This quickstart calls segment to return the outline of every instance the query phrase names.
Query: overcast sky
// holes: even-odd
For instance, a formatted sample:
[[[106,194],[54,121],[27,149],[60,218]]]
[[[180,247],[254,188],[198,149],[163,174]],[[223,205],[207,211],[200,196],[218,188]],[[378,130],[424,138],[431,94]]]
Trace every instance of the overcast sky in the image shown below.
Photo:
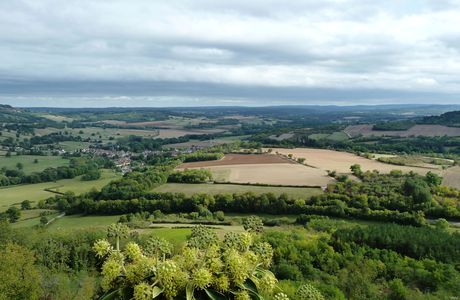
[[[311,104],[432,103],[460,103],[460,0],[390,0],[386,1],[366,0],[234,0],[228,1],[206,0],[182,1],[130,0],[0,0],[0,102],[21,106],[169,106]]]

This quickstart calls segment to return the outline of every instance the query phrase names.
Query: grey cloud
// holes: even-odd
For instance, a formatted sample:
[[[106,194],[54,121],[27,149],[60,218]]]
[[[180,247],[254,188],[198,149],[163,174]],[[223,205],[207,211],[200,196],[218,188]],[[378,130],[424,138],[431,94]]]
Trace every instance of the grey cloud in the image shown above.
[[[453,103],[455,94],[460,92],[460,55],[459,50],[460,7],[457,1],[443,0],[402,1],[344,0],[313,1],[309,0],[288,1],[274,0],[235,1],[189,0],[163,2],[143,0],[130,1],[76,0],[62,1],[2,0],[0,6],[0,97],[69,96],[98,96],[110,95],[112,100],[118,96],[183,97],[184,101],[214,97],[221,101],[244,101],[250,105],[267,98],[280,103],[289,102],[316,101],[326,103],[336,101],[397,101],[414,102],[441,101]]]

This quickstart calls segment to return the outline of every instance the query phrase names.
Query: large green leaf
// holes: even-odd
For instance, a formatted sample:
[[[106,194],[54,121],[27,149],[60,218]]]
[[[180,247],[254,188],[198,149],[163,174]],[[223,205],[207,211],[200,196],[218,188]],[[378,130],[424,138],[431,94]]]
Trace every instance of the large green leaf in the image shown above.
[[[247,290],[254,299],[259,300],[263,300],[263,298],[259,293],[256,285],[252,279],[249,279],[240,286],[243,289]]]
[[[214,300],[227,300],[227,298],[222,294],[212,290],[206,289],[204,289],[204,290],[206,294],[209,298],[209,299]]]
[[[110,291],[106,293],[98,299],[101,300],[114,300],[118,298],[119,298],[121,289],[115,289],[117,290]]]

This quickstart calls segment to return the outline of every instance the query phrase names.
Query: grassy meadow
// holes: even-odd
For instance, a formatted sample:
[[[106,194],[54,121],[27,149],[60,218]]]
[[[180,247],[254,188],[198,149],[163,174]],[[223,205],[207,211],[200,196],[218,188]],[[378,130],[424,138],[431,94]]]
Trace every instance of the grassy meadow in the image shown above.
[[[54,196],[55,194],[44,190],[49,189],[59,192],[63,192],[72,191],[77,194],[90,191],[93,187],[99,189],[118,176],[120,176],[110,170],[103,170],[101,178],[94,181],[81,181],[81,177],[77,177],[72,179],[65,179],[52,182],[34,184],[20,185],[0,188],[0,211],[4,211],[12,205],[17,205],[18,207],[23,200],[30,200],[34,206],[39,200]]]
[[[39,172],[51,167],[54,168],[61,166],[69,165],[69,160],[65,159],[60,156],[50,156],[28,155],[13,155],[10,157],[0,156],[0,168],[5,167],[8,169],[15,169],[17,164],[20,163],[24,166],[22,171],[26,174],[30,174],[34,172]],[[37,163],[34,161],[37,160]]]

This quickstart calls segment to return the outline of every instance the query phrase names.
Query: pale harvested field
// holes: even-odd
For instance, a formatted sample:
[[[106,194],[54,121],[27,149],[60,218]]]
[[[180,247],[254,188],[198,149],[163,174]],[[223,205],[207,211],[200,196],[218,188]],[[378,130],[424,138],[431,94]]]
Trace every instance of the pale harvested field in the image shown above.
[[[325,186],[333,180],[327,176],[325,171],[297,164],[281,163],[276,164],[253,164],[237,165],[217,166],[205,167],[213,173],[217,173],[221,180],[228,182],[239,183],[262,184],[297,186]],[[222,178],[222,173],[226,173],[226,178]]]
[[[368,124],[364,125],[355,125],[349,126],[343,131],[347,134],[353,137],[361,135],[366,137],[369,136],[390,136],[399,137],[422,136],[432,137],[439,136],[460,136],[460,128],[443,126],[441,125],[416,125],[409,129],[404,131],[376,131],[372,130],[373,125]]]
[[[250,164],[252,165],[257,164],[280,164],[278,163],[287,164],[285,163],[292,164],[294,163],[289,160],[276,155],[266,154],[227,154],[224,158],[220,160],[204,161],[185,163],[181,164],[179,168],[199,168],[217,166],[239,165]]]
[[[454,167],[453,167],[446,170],[443,175],[443,184],[449,186],[454,187],[458,189],[460,189],[460,167],[458,166]]]
[[[413,171],[423,175],[430,171],[440,173],[441,171],[436,167],[428,168],[405,166],[400,166],[383,163],[378,161],[365,158],[350,153],[321,149],[299,148],[292,149],[280,148],[273,148],[273,152],[277,152],[284,155],[293,154],[293,158],[305,158],[305,163],[324,171],[329,170],[334,170],[340,173],[350,173],[350,166],[354,164],[358,164],[362,166],[363,171],[371,170],[377,170],[383,173],[388,173],[392,170],[400,170],[404,172]]]

